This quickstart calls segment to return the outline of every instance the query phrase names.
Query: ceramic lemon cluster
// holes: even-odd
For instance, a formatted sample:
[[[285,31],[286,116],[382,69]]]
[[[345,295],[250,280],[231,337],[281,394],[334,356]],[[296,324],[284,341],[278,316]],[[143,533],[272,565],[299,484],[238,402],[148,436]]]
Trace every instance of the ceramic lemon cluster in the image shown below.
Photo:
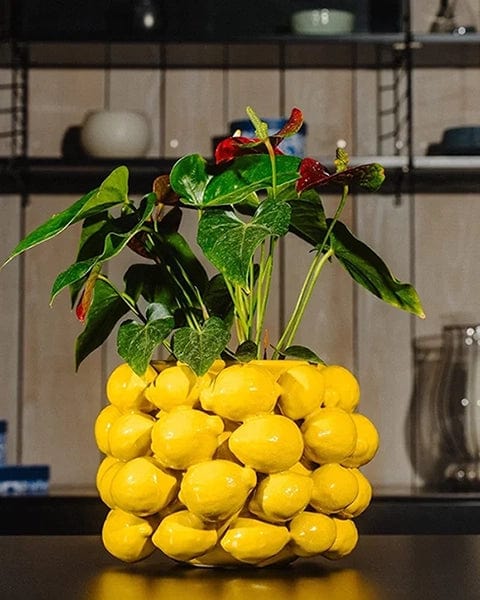
[[[359,386],[354,376],[342,366],[312,365],[303,361],[253,361],[228,365],[217,360],[206,374],[198,378],[185,364],[154,362],[141,378],[126,364],[118,366],[107,381],[108,404],[96,419],[95,436],[99,449],[107,455],[98,469],[97,484],[102,500],[111,508],[103,528],[103,540],[108,552],[129,563],[149,556],[157,548],[173,559],[200,565],[247,564],[261,566],[321,554],[328,558],[339,558],[354,550],[358,536],[353,519],[366,509],[371,499],[371,485],[358,468],[372,459],[378,447],[378,434],[373,424],[356,410],[359,400]]]

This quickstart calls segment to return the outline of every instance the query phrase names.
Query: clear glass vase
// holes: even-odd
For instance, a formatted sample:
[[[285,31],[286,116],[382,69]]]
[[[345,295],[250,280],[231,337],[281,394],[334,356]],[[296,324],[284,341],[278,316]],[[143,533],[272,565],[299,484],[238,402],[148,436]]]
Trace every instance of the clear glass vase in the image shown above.
[[[407,429],[413,466],[425,489],[456,492],[480,491],[480,325],[445,325],[440,336],[428,336],[417,338],[414,343],[415,375]]]
[[[442,335],[431,335],[415,338],[413,345],[414,369],[414,380],[406,431],[407,436],[406,443],[415,472],[421,481],[421,486],[426,489],[436,490],[443,484],[443,472],[448,463],[442,437],[442,430],[438,408],[436,392],[438,385],[442,354]]]
[[[434,390],[442,439],[442,451],[446,458],[446,462],[443,473],[443,484],[446,489],[457,490],[480,490],[480,325],[452,325],[444,327],[441,358],[439,368],[436,389]]]

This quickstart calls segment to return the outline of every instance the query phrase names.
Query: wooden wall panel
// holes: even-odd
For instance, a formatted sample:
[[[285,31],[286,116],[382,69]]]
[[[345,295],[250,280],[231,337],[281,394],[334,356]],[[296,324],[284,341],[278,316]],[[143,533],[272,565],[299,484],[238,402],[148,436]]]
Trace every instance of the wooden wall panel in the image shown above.
[[[98,356],[87,359],[76,374],[74,368],[74,339],[81,329],[70,309],[68,290],[59,295],[52,309],[48,305],[51,286],[57,274],[74,261],[78,232],[74,230],[55,239],[40,248],[33,249],[27,254],[25,278],[27,283],[24,298],[24,325],[23,418],[22,463],[45,463],[51,465],[52,485],[67,485],[92,486],[99,456],[93,438],[93,424],[101,405],[101,363]],[[26,230],[31,230],[54,213],[60,211],[72,202],[72,198],[59,196],[52,198],[32,196],[26,214]]]
[[[353,98],[352,102],[353,110],[352,118],[354,121],[352,126],[354,134],[354,141],[352,145],[352,149],[356,155],[361,156],[376,155],[378,151],[377,148],[377,97],[376,90],[378,73],[374,70],[361,69],[353,72],[352,76],[353,80]]]
[[[221,69],[199,69],[177,70],[168,69],[165,73],[166,96],[165,117],[165,129],[163,133],[165,141],[165,156],[170,157],[178,157],[190,153],[199,153],[207,157],[212,155],[212,137],[223,133],[225,125],[224,98],[224,77]]]
[[[389,306],[357,286],[356,341],[357,371],[362,392],[360,410],[375,422],[381,437],[380,449],[373,462],[366,467],[365,472],[376,486],[409,485],[413,477],[408,453],[405,426],[410,400],[412,381],[410,344],[411,340],[411,318],[407,313]],[[399,280],[412,282],[412,273],[410,267],[410,204],[404,199],[399,206],[392,197],[375,195],[370,197],[362,195],[357,198],[356,209],[357,235],[381,256]]]
[[[21,261],[18,259],[9,263],[0,273],[0,380],[2,392],[0,398],[0,420],[7,420],[8,424],[7,451],[7,459],[10,464],[16,462],[21,449],[17,437],[21,407],[19,395],[19,330],[21,326],[19,307],[19,302],[22,295],[20,282],[21,278]],[[0,263],[3,263],[20,238],[21,232],[21,199],[16,196],[6,196],[0,198],[2,217],[2,233],[0,237]]]
[[[426,154],[429,143],[437,143],[441,141],[443,132],[445,128],[469,125],[474,125],[480,121],[480,114],[477,99],[480,93],[480,80],[478,76],[478,70],[466,68],[456,69],[418,69],[413,73],[414,125],[414,153],[421,155]]]
[[[33,156],[44,156],[57,157],[61,155],[63,137],[68,127],[80,125],[87,111],[104,107],[104,72],[100,69],[95,70],[81,69],[68,70],[64,69],[32,69],[29,73],[29,95],[28,118],[29,125],[28,146],[28,155]]]
[[[352,76],[351,71],[343,69],[290,69],[285,72],[285,103],[287,110],[295,105],[303,110],[305,121],[308,127],[307,142],[307,154],[312,156],[334,158],[337,141],[341,138],[347,142],[347,148],[351,148],[353,143],[352,114]]]
[[[281,96],[281,81],[279,69],[230,69],[228,73],[227,120],[223,132],[228,133],[228,121],[248,118],[245,111],[246,107],[250,105],[261,118],[279,118],[284,116],[280,100]],[[289,112],[288,107],[285,112]]]
[[[477,242],[478,223],[480,222],[480,195],[465,194],[461,195],[425,195],[417,198],[415,204],[415,260],[419,291],[424,302],[427,316],[424,322],[417,323],[417,335],[438,334],[446,323],[462,321],[480,322],[480,281],[478,275],[478,266],[480,262],[480,248]]]
[[[419,33],[427,33],[430,29],[431,23],[438,10],[439,4],[438,0],[410,0],[412,15],[412,30]],[[480,24],[479,18],[480,12],[480,4],[479,0],[464,0],[456,5],[455,12],[458,25],[473,25],[479,28]]]
[[[415,1],[410,1],[412,26],[413,31],[420,33],[425,33],[429,31],[431,23],[438,10],[439,4],[436,0],[417,0]]]

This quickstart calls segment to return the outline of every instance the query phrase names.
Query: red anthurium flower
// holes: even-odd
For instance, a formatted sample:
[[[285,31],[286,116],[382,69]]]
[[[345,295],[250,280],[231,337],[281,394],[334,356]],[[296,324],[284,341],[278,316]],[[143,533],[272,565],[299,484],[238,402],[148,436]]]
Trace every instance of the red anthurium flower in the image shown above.
[[[285,137],[289,137],[297,133],[301,128],[303,124],[303,114],[301,110],[297,108],[293,108],[291,112],[290,116],[287,122],[281,129],[281,130],[272,136],[272,138],[279,138],[275,145],[280,143]]]
[[[221,164],[230,161],[240,156],[251,154],[263,154],[267,153],[267,149],[264,143],[257,138],[248,138],[240,136],[233,136],[220,141],[215,150],[215,164]],[[278,154],[283,154],[276,147],[274,151]]]
[[[232,136],[221,141],[217,146],[215,150],[215,164],[221,164],[243,155],[250,154],[264,154],[268,152],[265,142],[258,138],[249,138],[241,136]],[[303,123],[303,113],[297,108],[293,108],[286,124],[277,132],[268,138],[276,154],[283,154],[277,146],[281,143],[284,138],[291,136],[299,131]]]
[[[299,170],[300,176],[296,184],[296,191],[299,193],[316,186],[321,185],[327,181],[331,176],[331,175],[321,163],[311,158],[304,158],[301,163]]]
[[[357,183],[361,186],[373,191],[377,190],[383,182],[385,177],[383,167],[377,163],[371,163],[341,170],[331,175],[322,164],[311,158],[305,158],[300,165],[300,176],[296,184],[296,189],[299,194],[306,190],[331,183],[336,183],[340,185],[348,185],[352,183]]]
[[[88,278],[79,300],[77,304],[75,312],[78,320],[83,323],[86,318],[91,305],[93,301],[94,291],[95,284],[101,269],[101,265],[97,264],[92,270]]]
[[[85,295],[85,289],[82,293],[78,303],[77,304],[75,312],[76,314],[77,319],[82,323],[84,322],[88,311],[88,306],[87,308],[85,301],[84,303]]]

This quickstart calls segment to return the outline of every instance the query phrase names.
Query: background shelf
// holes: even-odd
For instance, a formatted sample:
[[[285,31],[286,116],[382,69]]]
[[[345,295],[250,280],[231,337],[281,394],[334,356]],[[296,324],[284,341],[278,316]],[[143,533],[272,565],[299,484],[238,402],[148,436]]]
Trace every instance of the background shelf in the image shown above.
[[[67,160],[59,158],[30,158],[25,160],[19,159],[15,161],[0,158],[0,187],[3,194],[29,193],[42,194],[81,194],[98,186],[111,170],[122,164],[126,165],[130,172],[130,192],[136,194],[144,194],[150,191],[153,180],[160,174],[169,172],[176,160],[175,158],[143,159],[119,159],[103,160],[87,159],[80,161]],[[405,193],[477,193],[480,189],[480,156],[413,156],[413,170],[409,164],[408,156],[363,156],[350,158],[352,166],[376,161],[385,167],[386,179],[378,195]],[[334,169],[327,159],[318,158],[332,171]],[[325,194],[339,189],[325,186]],[[365,193],[365,190],[359,189],[355,192]]]

